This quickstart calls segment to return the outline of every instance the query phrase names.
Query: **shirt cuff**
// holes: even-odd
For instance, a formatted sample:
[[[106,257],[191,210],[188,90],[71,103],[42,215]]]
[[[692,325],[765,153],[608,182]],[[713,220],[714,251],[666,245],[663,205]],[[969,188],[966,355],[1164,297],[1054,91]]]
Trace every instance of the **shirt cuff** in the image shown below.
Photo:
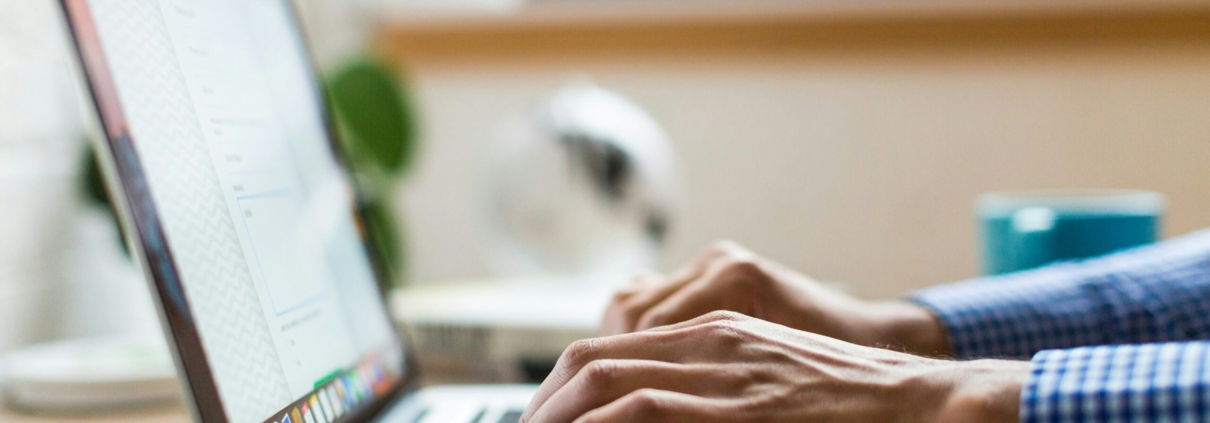
[[[1020,421],[1024,423],[1077,422],[1193,422],[1210,421],[1210,343],[1205,342],[1107,346],[1041,351],[1033,357],[1031,371],[1021,396]]]
[[[1074,283],[1084,278],[1079,267],[1071,262],[1004,276],[981,278],[955,284],[939,286],[912,293],[908,300],[930,309],[938,318],[947,331],[955,358],[1004,358],[1027,359],[1040,350],[1106,343],[1095,330],[1096,306]]]

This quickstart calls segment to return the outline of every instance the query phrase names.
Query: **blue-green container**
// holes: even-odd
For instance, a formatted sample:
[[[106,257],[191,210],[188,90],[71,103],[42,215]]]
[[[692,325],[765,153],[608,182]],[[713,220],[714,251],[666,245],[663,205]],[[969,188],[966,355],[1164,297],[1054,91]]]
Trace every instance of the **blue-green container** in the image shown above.
[[[993,275],[1025,270],[1060,261],[1094,257],[1154,242],[1158,239],[1165,201],[1161,194],[1145,191],[1110,190],[1078,190],[1074,191],[1028,191],[993,193],[980,196],[977,208],[982,227],[984,273]]]

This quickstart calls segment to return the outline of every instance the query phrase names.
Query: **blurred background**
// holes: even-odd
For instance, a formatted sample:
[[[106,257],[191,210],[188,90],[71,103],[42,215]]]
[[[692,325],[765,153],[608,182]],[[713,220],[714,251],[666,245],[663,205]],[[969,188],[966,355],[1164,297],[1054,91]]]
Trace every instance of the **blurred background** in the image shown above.
[[[845,289],[866,298],[893,298],[914,289],[980,275],[980,237],[974,202],[980,194],[998,190],[1103,188],[1156,190],[1168,199],[1161,232],[1168,237],[1210,226],[1210,3],[1196,0],[858,0],[709,0],[295,0],[346,130],[374,144],[351,116],[375,100],[343,92],[339,83],[366,66],[389,75],[402,128],[382,142],[406,144],[398,170],[360,172],[371,179],[397,263],[394,286],[415,289],[544,272],[567,278],[566,257],[532,258],[569,241],[531,233],[509,215],[530,180],[510,178],[544,152],[507,148],[551,136],[546,114],[569,110],[597,93],[623,112],[554,127],[555,139],[575,139],[576,129],[637,121],[644,131],[611,133],[647,198],[645,214],[610,222],[568,204],[534,206],[530,219],[590,216],[563,235],[587,242],[635,228],[650,239],[618,241],[638,252],[607,275],[614,280],[642,265],[670,271],[712,240],[728,238],[818,279],[843,282]],[[89,173],[85,139],[95,136],[52,0],[0,0],[0,352],[58,338],[138,333],[156,337],[158,326],[138,272],[129,266],[107,213],[84,195]],[[501,257],[502,238],[531,246],[529,265]],[[626,143],[629,138],[662,147],[649,151]],[[609,151],[591,156],[613,165]],[[557,167],[537,180],[561,175]]]
[[[678,265],[713,238],[729,238],[822,280],[847,281],[855,293],[875,297],[895,296],[915,288],[972,277],[979,273],[977,225],[972,206],[977,194],[995,190],[1041,188],[1135,188],[1161,191],[1170,200],[1163,232],[1172,236],[1210,225],[1210,110],[1210,38],[1204,2],[1154,1],[896,1],[650,2],[549,0],[510,10],[511,2],[464,2],[487,10],[474,13],[447,10],[410,13],[392,1],[401,11],[379,24],[372,43],[405,69],[417,103],[422,134],[416,171],[400,186],[399,206],[407,217],[412,255],[409,277],[419,283],[487,275],[475,212],[481,209],[475,168],[499,118],[561,86],[573,75],[591,75],[600,85],[633,99],[663,124],[679,158],[683,201],[669,235],[661,269]]]

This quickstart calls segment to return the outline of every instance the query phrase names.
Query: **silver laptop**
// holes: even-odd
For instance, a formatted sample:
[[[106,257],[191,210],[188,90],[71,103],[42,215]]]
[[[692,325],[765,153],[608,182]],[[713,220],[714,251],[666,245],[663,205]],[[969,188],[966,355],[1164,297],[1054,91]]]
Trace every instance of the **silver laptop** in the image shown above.
[[[334,145],[330,116],[295,13],[289,0],[61,0],[106,138],[98,147],[111,191],[117,195],[125,235],[154,290],[194,419],[203,422],[325,423],[374,421],[407,422],[515,422],[532,394],[533,386],[417,388],[418,378],[405,338],[395,330],[377,286],[380,278],[356,208],[356,192]]]

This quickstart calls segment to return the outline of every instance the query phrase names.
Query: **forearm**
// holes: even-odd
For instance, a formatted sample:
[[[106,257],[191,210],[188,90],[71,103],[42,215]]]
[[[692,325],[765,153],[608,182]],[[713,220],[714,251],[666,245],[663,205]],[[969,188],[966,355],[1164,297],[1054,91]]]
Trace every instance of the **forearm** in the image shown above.
[[[1201,232],[1154,246],[1078,263],[1066,263],[1026,272],[937,287],[912,294],[911,300],[926,307],[939,317],[951,342],[953,355],[959,358],[997,357],[1029,358],[1038,351],[1092,345],[1178,341],[1210,338],[1210,286],[1210,232]]]
[[[952,349],[948,332],[938,316],[928,309],[915,303],[903,301],[887,301],[872,304],[864,310],[859,323],[864,333],[850,336],[851,342],[868,346],[898,350],[927,357],[952,357]]]

